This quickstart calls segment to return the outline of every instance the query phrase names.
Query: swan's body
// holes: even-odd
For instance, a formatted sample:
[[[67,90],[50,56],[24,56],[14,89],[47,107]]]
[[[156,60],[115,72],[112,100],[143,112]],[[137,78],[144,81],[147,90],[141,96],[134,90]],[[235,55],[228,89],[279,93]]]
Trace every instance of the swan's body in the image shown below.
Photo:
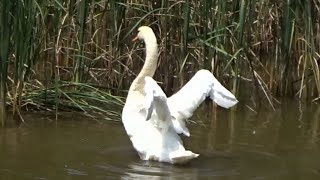
[[[157,83],[152,78],[156,70],[158,55],[158,50],[156,38],[151,28],[143,26],[139,28],[138,38],[144,40],[146,47],[146,58],[145,63],[141,71],[130,87],[126,102],[122,114],[122,121],[126,131],[134,147],[137,151],[141,159],[146,160],[154,160],[162,162],[168,162],[174,164],[180,164],[185,163],[194,158],[198,157],[198,154],[192,152],[185,149],[181,140],[178,134],[182,133],[188,137],[190,134],[184,122],[187,118],[191,117],[195,109],[203,102],[206,97],[209,97],[219,105],[223,107],[228,108],[234,105],[238,102],[232,93],[222,86],[216,78],[208,70],[200,70],[195,75],[179,92],[168,98]]]

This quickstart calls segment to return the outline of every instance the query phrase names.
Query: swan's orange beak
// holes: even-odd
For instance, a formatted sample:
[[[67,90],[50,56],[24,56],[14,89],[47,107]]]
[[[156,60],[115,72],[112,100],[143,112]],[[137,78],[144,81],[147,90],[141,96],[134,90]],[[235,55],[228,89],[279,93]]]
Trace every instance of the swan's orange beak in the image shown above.
[[[133,41],[133,42],[137,40],[138,40],[138,36],[137,36],[131,40]]]

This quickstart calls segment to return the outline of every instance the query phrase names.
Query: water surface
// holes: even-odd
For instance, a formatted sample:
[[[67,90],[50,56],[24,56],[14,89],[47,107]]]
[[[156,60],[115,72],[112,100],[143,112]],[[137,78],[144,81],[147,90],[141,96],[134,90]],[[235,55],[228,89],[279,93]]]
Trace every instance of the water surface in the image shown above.
[[[133,149],[120,121],[93,120],[78,113],[64,113],[59,116],[59,120],[55,121],[53,117],[43,113],[29,113],[24,115],[26,124],[16,128],[0,129],[0,179],[6,180],[13,179],[37,179],[41,180],[58,179],[182,179],[205,179],[230,180],[249,179],[253,180],[278,179],[291,180],[306,179],[311,180],[320,178],[320,107],[316,104],[305,104],[289,101],[278,106],[276,111],[268,110],[251,111],[245,104],[239,104],[236,111],[219,109],[213,114],[207,112],[212,108],[204,106],[193,116],[189,123],[191,138],[183,138],[186,148],[201,154],[199,158],[184,166],[176,166],[164,163],[141,161]]]

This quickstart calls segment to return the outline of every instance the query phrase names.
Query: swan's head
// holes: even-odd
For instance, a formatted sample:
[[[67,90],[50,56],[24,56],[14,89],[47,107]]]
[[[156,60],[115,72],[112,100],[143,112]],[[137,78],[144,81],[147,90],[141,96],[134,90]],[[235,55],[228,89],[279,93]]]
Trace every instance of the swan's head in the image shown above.
[[[137,36],[132,40],[134,41],[139,40],[143,40],[147,43],[148,42],[152,42],[152,43],[156,42],[156,38],[154,33],[152,29],[150,27],[146,26],[142,26],[138,28],[138,32]]]

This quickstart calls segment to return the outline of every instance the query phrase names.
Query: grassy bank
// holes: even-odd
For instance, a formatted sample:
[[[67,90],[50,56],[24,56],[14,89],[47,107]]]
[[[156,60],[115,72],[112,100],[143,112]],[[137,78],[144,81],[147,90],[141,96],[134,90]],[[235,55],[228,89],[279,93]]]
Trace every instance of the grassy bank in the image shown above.
[[[34,108],[56,110],[62,109],[97,110],[107,111],[101,106],[96,106],[96,99],[102,104],[107,103],[120,105],[124,102],[114,95],[123,96],[143,64],[143,46],[130,42],[139,25],[150,25],[156,33],[161,49],[159,65],[155,78],[163,83],[161,85],[169,95],[173,93],[175,88],[182,85],[200,68],[210,69],[222,83],[239,96],[253,97],[256,102],[267,102],[273,108],[277,97],[288,96],[310,101],[317,100],[320,95],[320,74],[319,70],[320,54],[320,2],[315,0],[305,1],[300,0],[276,1],[266,0],[262,1],[188,0],[180,1],[158,0],[154,1],[138,0],[64,0],[31,0],[2,0],[0,4],[1,21],[0,26],[0,54],[1,60],[0,71],[0,113],[2,125],[4,122],[6,109],[18,115],[21,109]],[[249,87],[252,92],[246,92]]]

